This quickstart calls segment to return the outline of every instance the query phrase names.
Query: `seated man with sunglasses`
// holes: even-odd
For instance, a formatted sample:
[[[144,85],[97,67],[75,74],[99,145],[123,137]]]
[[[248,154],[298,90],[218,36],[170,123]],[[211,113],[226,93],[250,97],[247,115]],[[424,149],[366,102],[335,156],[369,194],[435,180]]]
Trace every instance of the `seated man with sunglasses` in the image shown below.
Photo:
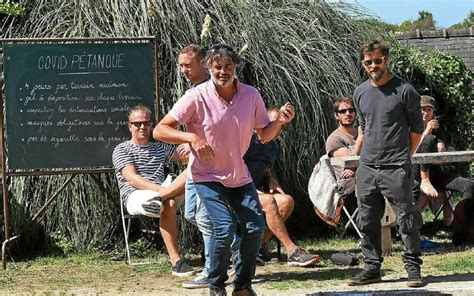
[[[181,173],[174,182],[165,184],[165,178],[164,165],[166,161],[178,159],[184,155],[183,149],[176,149],[176,146],[160,142],[151,142],[150,138],[153,128],[151,118],[151,111],[147,106],[137,105],[130,110],[128,118],[128,127],[131,134],[131,139],[116,146],[112,157],[121,198],[129,215],[142,215],[154,218],[160,218],[160,230],[172,264],[172,274],[176,276],[186,276],[196,273],[181,257],[178,250],[178,233],[176,219],[176,210],[183,201],[184,197],[185,172]]]
[[[356,117],[355,109],[351,100],[347,97],[343,97],[334,102],[334,116],[339,125],[337,129],[327,138],[325,148],[329,157],[345,157],[355,155],[355,149],[356,139],[358,134],[356,129],[353,127]],[[348,195],[355,191],[355,169],[351,168],[347,168],[345,169],[339,166],[333,166],[335,172],[339,190],[342,195]]]

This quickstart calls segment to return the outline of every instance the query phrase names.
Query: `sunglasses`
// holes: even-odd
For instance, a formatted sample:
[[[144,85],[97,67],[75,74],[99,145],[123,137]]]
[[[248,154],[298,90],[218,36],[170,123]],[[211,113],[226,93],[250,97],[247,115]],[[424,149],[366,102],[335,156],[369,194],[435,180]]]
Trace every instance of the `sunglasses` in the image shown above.
[[[239,58],[237,54],[234,49],[230,46],[222,44],[216,44],[212,46],[211,46],[207,52],[206,54],[208,58],[213,56],[214,55],[219,55],[222,57],[231,59],[233,63],[237,64],[239,60]]]
[[[151,121],[139,121],[135,122],[129,122],[129,123],[137,128],[141,128],[142,124],[145,127],[149,127],[151,125]]]
[[[384,62],[385,57],[383,57],[375,59],[371,60],[366,60],[361,62],[367,67],[372,65],[373,64],[378,65],[382,64],[383,60]]]
[[[349,108],[347,109],[340,109],[336,111],[336,113],[341,114],[347,114],[348,111],[351,114],[355,112],[356,111],[355,108]]]
[[[210,47],[208,51],[212,53],[213,53],[217,52],[221,50],[225,51],[228,51],[234,54],[236,54],[235,53],[234,49],[230,46],[222,44],[215,44]]]

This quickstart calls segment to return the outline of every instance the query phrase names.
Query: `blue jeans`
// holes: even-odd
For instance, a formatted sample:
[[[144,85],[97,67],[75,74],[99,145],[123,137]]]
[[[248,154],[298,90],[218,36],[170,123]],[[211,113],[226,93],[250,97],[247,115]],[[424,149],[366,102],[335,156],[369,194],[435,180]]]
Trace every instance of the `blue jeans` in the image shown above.
[[[209,249],[212,232],[212,223],[208,215],[207,211],[202,202],[200,198],[197,196],[195,186],[191,179],[187,179],[185,186],[185,204],[184,215],[186,220],[191,223],[197,226],[199,230],[202,234],[204,246],[204,257],[205,259],[204,268],[201,274],[209,274],[210,264],[210,260]]]
[[[241,237],[239,255],[236,260],[235,265],[236,272],[234,282],[234,289],[239,290],[247,287],[251,285],[251,280],[255,273],[256,263],[256,259],[265,228],[265,222],[262,210],[254,184],[252,183],[236,188],[225,187],[221,183],[215,182],[204,182],[202,183],[195,183],[195,187],[197,194],[203,203],[207,211],[213,227],[209,248],[210,252],[210,267],[209,272],[210,286],[222,288],[225,287],[225,282],[228,278],[227,271],[229,264],[231,244],[236,230],[236,216],[240,223]]]

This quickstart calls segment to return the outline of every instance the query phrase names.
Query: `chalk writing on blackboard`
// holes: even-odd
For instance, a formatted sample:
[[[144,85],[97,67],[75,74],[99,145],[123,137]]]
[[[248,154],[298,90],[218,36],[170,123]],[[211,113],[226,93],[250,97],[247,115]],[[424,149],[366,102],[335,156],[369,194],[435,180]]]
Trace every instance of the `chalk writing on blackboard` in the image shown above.
[[[13,169],[59,168],[111,166],[111,156],[113,148],[119,143],[130,138],[128,128],[127,113],[133,106],[142,103],[154,110],[154,86],[152,48],[150,43],[124,44],[14,44],[4,47],[6,100],[6,127],[8,158],[8,166]]]

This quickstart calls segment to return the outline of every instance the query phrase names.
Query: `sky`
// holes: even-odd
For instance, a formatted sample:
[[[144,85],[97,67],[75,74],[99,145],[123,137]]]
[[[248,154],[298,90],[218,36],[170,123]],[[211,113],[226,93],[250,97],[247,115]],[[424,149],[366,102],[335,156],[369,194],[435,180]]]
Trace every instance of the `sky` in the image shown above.
[[[460,22],[467,17],[470,10],[474,10],[474,0],[346,0],[346,2],[355,2],[367,8],[371,12],[380,17],[384,22],[400,25],[403,21],[408,20],[415,21],[418,17],[418,12],[424,10],[432,13],[437,28],[448,28],[452,25]]]

